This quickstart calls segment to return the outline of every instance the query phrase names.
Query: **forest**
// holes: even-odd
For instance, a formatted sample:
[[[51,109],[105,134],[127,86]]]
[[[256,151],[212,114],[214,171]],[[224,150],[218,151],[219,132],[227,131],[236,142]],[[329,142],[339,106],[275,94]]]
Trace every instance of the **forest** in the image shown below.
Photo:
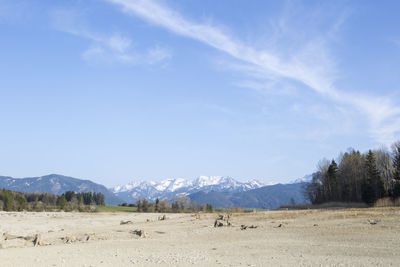
[[[95,205],[105,205],[104,200],[104,195],[101,193],[90,192],[76,193],[72,191],[68,191],[60,196],[48,193],[25,193],[2,189],[0,192],[0,211],[55,211],[59,210],[70,211],[76,210],[81,211],[93,211]]]
[[[400,196],[400,141],[393,143],[390,150],[383,148],[374,150],[370,150],[366,153],[361,153],[353,149],[348,149],[346,153],[341,153],[337,159],[329,161],[325,159],[320,161],[317,166],[317,171],[313,174],[311,183],[308,184],[305,189],[305,194],[312,204],[319,204],[329,202],[363,202],[369,205],[374,205],[379,199],[388,198],[394,203]]]

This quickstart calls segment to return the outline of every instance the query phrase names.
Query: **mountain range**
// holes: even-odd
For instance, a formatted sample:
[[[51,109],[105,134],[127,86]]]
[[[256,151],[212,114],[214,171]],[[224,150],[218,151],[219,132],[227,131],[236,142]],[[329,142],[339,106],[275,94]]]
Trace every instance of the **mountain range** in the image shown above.
[[[201,176],[192,181],[186,180],[182,178],[173,178],[164,180],[159,182],[149,181],[143,181],[132,182],[123,186],[117,186],[111,189],[114,194],[128,203],[135,202],[140,198],[145,198],[153,201],[158,198],[161,199],[173,199],[176,195],[181,194],[189,195],[201,191],[207,192],[211,191],[220,192],[242,192],[262,187],[271,184],[269,183],[264,183],[254,180],[243,182],[238,181],[230,177],[216,176]]]
[[[276,209],[283,205],[298,203],[307,203],[307,200],[304,198],[303,189],[307,183],[303,182],[298,183],[284,184],[278,184],[266,186],[246,191],[238,192],[232,192],[202,191],[189,195],[191,201],[194,201],[199,204],[210,204],[214,207],[220,207],[227,208],[232,207],[253,208]]]
[[[243,182],[234,179],[230,177],[216,176],[201,176],[192,181],[181,178],[173,178],[164,180],[159,182],[149,181],[139,181],[116,187],[109,189],[102,185],[94,182],[56,174],[51,174],[46,176],[25,178],[16,178],[0,176],[0,188],[23,192],[45,192],[60,195],[66,191],[85,192],[100,192],[104,194],[106,205],[116,205],[124,202],[131,203],[136,203],[137,199],[142,198],[152,201],[158,198],[163,199],[167,198],[171,200],[176,196],[182,194],[188,196],[191,200],[201,204],[211,204],[215,207],[221,207],[226,208],[234,206],[248,208],[262,208],[273,209],[291,202],[302,203],[306,202],[303,196],[303,190],[304,184],[310,181],[310,176],[306,176],[287,184],[263,183],[256,180],[251,180]]]

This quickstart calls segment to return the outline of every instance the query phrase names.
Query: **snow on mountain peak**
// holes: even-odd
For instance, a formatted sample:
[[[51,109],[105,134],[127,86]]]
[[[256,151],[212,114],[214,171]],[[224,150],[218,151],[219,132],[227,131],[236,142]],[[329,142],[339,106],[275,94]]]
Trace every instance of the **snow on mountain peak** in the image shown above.
[[[219,184],[223,178],[222,176],[199,176],[194,182],[194,184],[198,187],[202,187],[206,186],[215,185]]]
[[[172,192],[176,191],[178,189],[191,185],[191,183],[182,178],[172,178],[161,181],[155,187],[157,190],[162,191],[166,190]]]
[[[117,186],[112,189],[115,194],[120,197],[126,199],[126,201],[135,201],[139,198],[146,198],[150,200],[155,200],[156,198],[165,199],[163,198],[173,199],[178,194],[191,194],[202,190],[207,191],[232,192],[240,192],[258,188],[265,186],[267,184],[254,180],[242,182],[236,180],[228,176],[198,176],[195,180],[191,181],[180,178],[170,178],[160,181],[160,182],[146,181],[141,180],[132,182],[122,186]]]

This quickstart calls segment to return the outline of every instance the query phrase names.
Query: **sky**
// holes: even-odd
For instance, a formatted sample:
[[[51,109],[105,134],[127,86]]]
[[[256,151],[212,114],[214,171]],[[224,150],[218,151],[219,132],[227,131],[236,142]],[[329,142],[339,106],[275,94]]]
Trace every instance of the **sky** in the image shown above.
[[[388,147],[400,137],[400,1],[359,1],[197,0],[193,1],[151,0],[0,0],[0,175],[16,177],[33,177],[54,173],[93,180],[109,187],[140,179],[156,181],[172,177],[195,178],[201,175],[231,176],[239,180],[256,179],[267,182],[286,182],[314,172],[318,161],[324,158],[332,159],[350,147],[364,152],[371,148]]]

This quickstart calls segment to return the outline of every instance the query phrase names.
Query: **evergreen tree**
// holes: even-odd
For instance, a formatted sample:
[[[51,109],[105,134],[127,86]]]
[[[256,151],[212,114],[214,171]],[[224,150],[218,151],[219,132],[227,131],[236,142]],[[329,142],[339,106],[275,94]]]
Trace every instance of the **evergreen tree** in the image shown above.
[[[366,203],[370,205],[371,205],[375,202],[376,198],[376,195],[373,187],[372,184],[365,182],[362,186],[362,200]]]
[[[17,205],[17,210],[20,211],[25,210],[26,208],[26,204],[27,202],[25,198],[21,193],[17,193],[15,197],[15,198]]]
[[[336,163],[333,159],[331,163],[329,166],[327,173],[328,182],[329,192],[328,200],[332,201],[333,200],[338,200],[339,191],[338,193],[337,173],[338,168]]]
[[[373,152],[370,149],[366,157],[365,164],[365,179],[363,187],[363,201],[371,205],[378,199],[384,197],[384,185],[379,171],[377,167],[376,160]]]
[[[66,205],[67,201],[64,195],[60,196],[57,199],[57,205],[60,209],[64,209]]]
[[[65,194],[64,194],[67,201],[68,202],[72,201],[73,196],[74,198],[75,192],[73,191],[66,191]]]
[[[105,205],[105,201],[104,194],[100,193],[97,193],[96,205],[100,205],[103,206]]]
[[[4,211],[12,211],[13,209],[13,197],[11,193],[11,191],[5,190],[3,188],[2,196],[2,200],[4,204]]]

